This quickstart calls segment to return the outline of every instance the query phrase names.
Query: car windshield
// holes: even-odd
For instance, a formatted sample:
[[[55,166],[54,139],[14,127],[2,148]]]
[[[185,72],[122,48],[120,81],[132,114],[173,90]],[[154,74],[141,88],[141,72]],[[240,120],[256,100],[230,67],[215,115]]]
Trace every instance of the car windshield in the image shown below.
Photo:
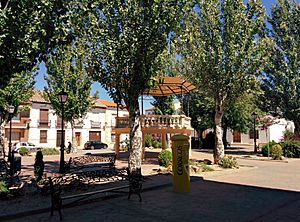
[[[28,145],[31,146],[36,146],[32,143],[28,142]]]

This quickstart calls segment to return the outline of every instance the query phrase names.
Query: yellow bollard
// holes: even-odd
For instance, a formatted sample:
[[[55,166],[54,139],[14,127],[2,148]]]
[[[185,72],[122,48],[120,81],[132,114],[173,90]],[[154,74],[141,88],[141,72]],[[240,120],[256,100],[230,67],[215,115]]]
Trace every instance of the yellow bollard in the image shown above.
[[[172,146],[172,160],[173,182],[173,191],[176,192],[183,192],[185,193],[190,192],[190,185],[189,164],[189,137],[184,135],[176,135],[172,137],[171,136]]]

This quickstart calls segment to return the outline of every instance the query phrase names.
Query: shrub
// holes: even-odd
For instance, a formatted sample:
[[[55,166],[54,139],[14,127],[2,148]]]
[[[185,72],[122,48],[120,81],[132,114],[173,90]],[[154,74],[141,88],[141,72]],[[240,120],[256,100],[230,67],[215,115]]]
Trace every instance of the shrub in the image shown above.
[[[25,147],[20,147],[19,152],[19,153],[21,156],[25,156],[29,155],[29,152],[27,148]]]
[[[273,159],[277,160],[281,158],[283,153],[282,150],[282,148],[280,144],[277,144],[273,145],[270,152],[271,154],[272,159]]]
[[[4,181],[0,181],[0,197],[5,197],[9,194],[9,190],[5,182]]]
[[[238,164],[236,158],[231,156],[228,156],[224,155],[226,156],[222,157],[219,163],[220,166],[224,168],[238,168]]]
[[[161,148],[162,147],[161,142],[157,141],[158,140],[153,140],[152,142],[152,146],[155,148]]]
[[[150,134],[146,134],[144,138],[145,140],[145,147],[151,147],[152,145],[152,136]]]
[[[283,154],[285,157],[289,157],[300,158],[300,141],[294,140],[288,140],[280,143],[282,147]]]
[[[206,172],[213,171],[215,170],[208,165],[204,163],[200,163],[201,169],[202,167],[202,172]]]
[[[262,151],[263,156],[268,156],[268,154],[271,154],[271,147],[272,149],[273,145],[278,144],[273,140],[268,143],[262,146],[261,153]],[[268,150],[269,148],[269,152]]]
[[[158,162],[160,166],[167,167],[171,164],[172,160],[172,155],[171,151],[167,150],[163,150],[159,153],[158,158]]]
[[[54,148],[44,148],[42,149],[41,150],[43,155],[56,155],[60,154],[60,151]]]

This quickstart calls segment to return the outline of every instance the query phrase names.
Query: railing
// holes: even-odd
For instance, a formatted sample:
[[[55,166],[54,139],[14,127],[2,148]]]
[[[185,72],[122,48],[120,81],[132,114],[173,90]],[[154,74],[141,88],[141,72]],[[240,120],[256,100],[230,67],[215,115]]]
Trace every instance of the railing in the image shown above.
[[[51,123],[51,121],[49,120],[38,120],[38,127],[42,127],[46,128],[50,127]]]
[[[101,122],[99,122],[91,120],[90,123],[91,121],[91,128],[101,128]]]
[[[56,120],[56,122],[55,123],[57,124],[55,124],[56,128],[61,128],[62,126],[61,122],[62,124],[61,120]],[[64,121],[64,128],[67,128],[67,123],[68,122]]]
[[[184,115],[141,115],[140,119],[141,125],[141,127],[146,128],[175,128],[173,129],[180,128],[191,128],[191,118]],[[129,117],[117,117],[116,120],[116,128],[128,128],[130,127],[129,122]]]
[[[74,127],[77,128],[82,128],[84,124],[83,121],[75,121],[74,123]]]

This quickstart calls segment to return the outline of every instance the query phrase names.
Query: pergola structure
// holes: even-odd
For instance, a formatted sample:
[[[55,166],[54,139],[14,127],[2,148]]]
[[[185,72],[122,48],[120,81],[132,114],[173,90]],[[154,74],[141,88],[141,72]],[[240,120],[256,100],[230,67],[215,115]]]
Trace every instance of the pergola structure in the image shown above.
[[[166,149],[166,134],[183,134],[191,137],[192,130],[191,123],[191,118],[184,115],[143,115],[143,112],[140,117],[140,121],[143,135],[143,145],[144,143],[144,134],[161,134],[162,142],[162,149]],[[142,96],[168,96],[172,95],[185,94],[196,88],[193,84],[186,81],[179,77],[162,77],[158,80],[158,84],[154,87],[142,93]],[[115,151],[118,156],[120,147],[120,134],[129,134],[130,130],[129,117],[119,117],[117,114],[116,122],[116,126],[114,130],[116,136],[115,147]],[[142,107],[143,105],[143,98],[142,100]]]

